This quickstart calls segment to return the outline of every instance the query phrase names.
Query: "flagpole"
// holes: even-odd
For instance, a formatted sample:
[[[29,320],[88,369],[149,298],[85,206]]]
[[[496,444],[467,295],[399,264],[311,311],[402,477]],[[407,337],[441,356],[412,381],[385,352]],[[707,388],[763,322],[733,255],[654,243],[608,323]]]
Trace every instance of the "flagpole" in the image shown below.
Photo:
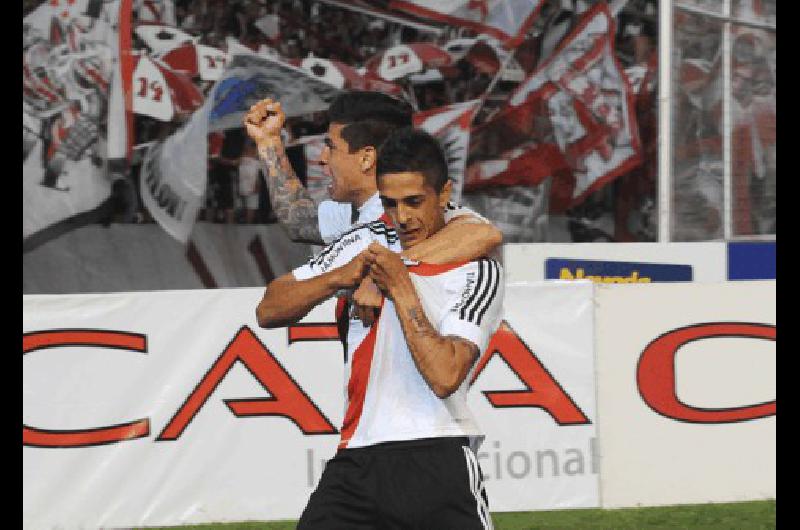
[[[659,71],[658,124],[658,199],[657,203],[658,217],[658,243],[665,243],[671,240],[672,188],[672,111],[672,81],[671,77],[673,44],[672,25],[672,2],[659,2]]]
[[[498,82],[513,58],[516,52],[516,48],[513,50],[509,51],[507,57],[503,62],[498,72],[490,83],[485,92],[483,96],[488,98],[489,94],[493,89],[497,82]]]
[[[497,73],[490,83],[482,96],[481,96],[479,104],[473,113],[470,126],[482,109],[489,95],[503,74],[513,58],[517,49],[515,48],[509,51],[507,56],[501,65]]]

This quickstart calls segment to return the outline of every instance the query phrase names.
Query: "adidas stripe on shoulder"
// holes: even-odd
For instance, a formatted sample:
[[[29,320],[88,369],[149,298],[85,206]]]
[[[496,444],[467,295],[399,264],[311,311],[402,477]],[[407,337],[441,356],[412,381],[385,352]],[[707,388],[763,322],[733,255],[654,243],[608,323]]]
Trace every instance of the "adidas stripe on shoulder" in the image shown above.
[[[477,276],[473,281],[468,281],[459,303],[454,310],[459,310],[459,319],[480,325],[487,310],[496,297],[501,278],[500,265],[494,260],[482,257],[477,263]]]

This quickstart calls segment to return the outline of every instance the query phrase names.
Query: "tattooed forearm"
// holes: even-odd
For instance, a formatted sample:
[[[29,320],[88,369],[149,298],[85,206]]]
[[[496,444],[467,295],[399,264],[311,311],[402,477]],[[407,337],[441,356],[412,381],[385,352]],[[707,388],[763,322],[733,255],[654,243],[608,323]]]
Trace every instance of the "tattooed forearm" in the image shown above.
[[[297,177],[282,147],[271,145],[259,146],[259,155],[265,164],[267,173],[266,178],[271,204],[281,224],[287,231],[291,240],[319,244],[323,243],[318,227],[317,207],[308,192]]]
[[[414,333],[421,337],[438,338],[439,334],[435,331],[422,310],[418,307],[413,307],[408,310],[408,316]]]
[[[435,330],[420,305],[415,304],[398,310],[404,334],[415,365],[433,392],[440,398],[445,398],[451,394],[461,385],[478,355],[478,348],[469,341],[457,336],[442,336]]]

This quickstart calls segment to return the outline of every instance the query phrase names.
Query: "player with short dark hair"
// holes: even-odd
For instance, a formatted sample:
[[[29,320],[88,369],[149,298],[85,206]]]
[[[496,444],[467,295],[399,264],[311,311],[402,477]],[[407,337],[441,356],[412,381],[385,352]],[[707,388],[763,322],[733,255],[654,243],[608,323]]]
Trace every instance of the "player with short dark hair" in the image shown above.
[[[317,206],[295,174],[286,156],[280,134],[285,118],[280,103],[267,98],[252,106],[244,121],[248,134],[257,144],[260,158],[267,164],[266,180],[273,209],[292,240],[316,243],[330,243],[359,224],[374,222],[384,214],[377,190],[376,176],[378,148],[392,131],[412,124],[411,106],[401,100],[379,92],[351,91],[338,95],[328,110],[329,126],[321,161],[331,178],[329,193],[332,200],[323,201]],[[478,258],[492,252],[502,241],[502,233],[488,221],[468,209],[449,204],[445,210],[446,227],[421,245],[403,251],[406,257],[436,263]],[[367,278],[356,292],[357,305],[342,297],[336,316],[340,337],[346,343],[360,342],[373,319],[381,296]]]
[[[329,462],[298,524],[298,530],[348,530],[396,528],[429,528],[439,530],[473,530],[493,528],[476,451],[484,436],[466,404],[470,373],[500,322],[503,293],[503,274],[498,262],[488,259],[435,265],[403,259],[399,253],[422,244],[445,227],[444,212],[452,188],[437,140],[424,132],[406,129],[393,133],[382,146],[378,158],[378,191],[392,225],[379,221],[355,227],[301,267],[269,283],[256,311],[260,327],[273,328],[297,322],[318,304],[342,289],[353,289],[368,275],[384,296],[379,317],[360,341],[348,343],[345,368],[346,406],[337,453]]]
[[[341,129],[341,137],[347,142],[351,152],[369,145],[379,147],[392,131],[398,128],[412,125],[412,109],[410,105],[403,101],[378,92],[358,91],[350,91],[342,94],[333,101],[327,112],[329,122],[344,125]]]
[[[280,134],[285,118],[280,103],[267,98],[252,106],[244,121],[248,133],[258,146],[259,155],[267,165],[266,180],[273,209],[293,241],[317,244],[329,243],[356,224],[375,221],[383,214],[375,180],[378,148],[392,131],[412,124],[412,108],[406,103],[382,92],[351,91],[340,94],[328,109],[329,127],[321,159],[324,169],[331,177],[329,192],[332,200],[324,201],[317,207],[288,161]],[[475,258],[489,253],[502,242],[502,233],[487,221],[470,210],[452,205],[445,214],[450,227],[440,235],[414,251],[408,257],[425,259],[433,262]]]
[[[406,172],[419,172],[426,178],[426,182],[438,192],[442,190],[445,184],[449,181],[447,160],[438,140],[423,131],[409,127],[397,130],[392,137],[392,141],[384,145],[379,152],[377,163],[377,172],[378,176],[391,173]]]

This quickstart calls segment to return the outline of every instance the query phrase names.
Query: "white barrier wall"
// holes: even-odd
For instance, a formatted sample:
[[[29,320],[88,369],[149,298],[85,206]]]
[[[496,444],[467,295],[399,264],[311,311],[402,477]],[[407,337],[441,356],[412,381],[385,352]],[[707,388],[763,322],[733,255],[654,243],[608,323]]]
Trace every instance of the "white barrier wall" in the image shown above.
[[[159,526],[221,521],[297,519],[336,445],[342,413],[342,351],[336,337],[332,301],[314,310],[301,325],[275,330],[259,330],[253,316],[262,288],[105,294],[23,296],[23,517],[25,529]],[[488,436],[478,453],[493,511],[704,503],[776,497],[775,406],[775,281],[701,284],[595,285],[588,281],[507,284],[503,323],[477,364],[469,403]]]
[[[254,309],[263,292],[260,288],[23,297],[23,519],[25,529],[155,526],[224,521],[298,518],[339,438],[336,429],[342,418],[342,350],[334,334],[332,301],[314,310],[301,326],[265,331],[256,326]],[[593,354],[593,285],[587,281],[565,285],[517,285],[507,288],[505,321],[477,366],[470,405],[488,436],[479,452],[492,511],[599,506],[599,493]]]
[[[776,418],[775,281],[710,284],[597,286],[596,293],[596,349],[600,451],[602,455],[601,489],[603,507],[619,507],[735,501],[776,498]]]

